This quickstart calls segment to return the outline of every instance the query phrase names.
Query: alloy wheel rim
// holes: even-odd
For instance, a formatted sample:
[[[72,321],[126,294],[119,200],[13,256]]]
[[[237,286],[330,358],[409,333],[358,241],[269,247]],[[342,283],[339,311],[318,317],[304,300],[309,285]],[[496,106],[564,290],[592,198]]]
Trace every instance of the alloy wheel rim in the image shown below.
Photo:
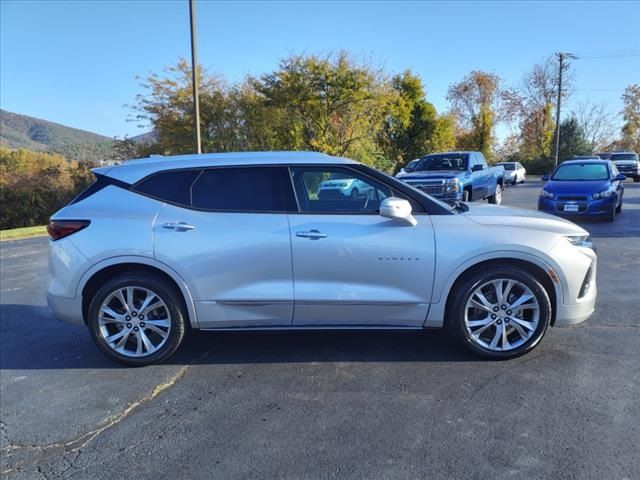
[[[159,295],[147,288],[139,286],[126,286],[118,289],[109,294],[103,302],[99,311],[99,331],[102,338],[111,349],[120,354],[128,357],[137,358],[149,356],[158,351],[167,341],[171,328],[171,317],[168,307]]]
[[[528,286],[516,280],[507,278],[500,278],[483,283],[473,291],[466,303],[464,321],[466,330],[471,340],[478,345],[489,350],[499,352],[510,351],[520,347],[531,338],[539,325],[540,315],[540,307],[536,297]]]
[[[500,185],[499,184],[496,188],[496,192],[495,194],[496,200],[496,204],[501,204],[501,199],[502,189]]]

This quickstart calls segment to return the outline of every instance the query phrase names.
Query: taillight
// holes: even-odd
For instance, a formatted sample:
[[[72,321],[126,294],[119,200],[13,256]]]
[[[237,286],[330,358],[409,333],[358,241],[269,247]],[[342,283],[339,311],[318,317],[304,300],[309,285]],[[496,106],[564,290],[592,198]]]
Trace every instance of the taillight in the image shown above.
[[[50,234],[51,239],[55,241],[68,236],[85,228],[90,224],[90,220],[50,220],[47,229],[49,236]]]

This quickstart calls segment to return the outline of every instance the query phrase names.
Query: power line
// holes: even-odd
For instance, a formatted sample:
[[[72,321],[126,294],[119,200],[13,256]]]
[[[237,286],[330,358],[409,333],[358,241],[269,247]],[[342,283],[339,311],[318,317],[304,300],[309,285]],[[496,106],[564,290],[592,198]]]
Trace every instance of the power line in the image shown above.
[[[636,54],[634,55],[640,54],[640,50],[631,49],[633,50],[620,50],[598,51],[584,51],[575,53],[576,56],[597,55],[608,55],[631,54]]]
[[[586,52],[576,53],[576,56],[581,59],[595,59],[618,58],[627,58],[640,57],[640,51],[632,50],[634,51],[620,51],[598,52]]]

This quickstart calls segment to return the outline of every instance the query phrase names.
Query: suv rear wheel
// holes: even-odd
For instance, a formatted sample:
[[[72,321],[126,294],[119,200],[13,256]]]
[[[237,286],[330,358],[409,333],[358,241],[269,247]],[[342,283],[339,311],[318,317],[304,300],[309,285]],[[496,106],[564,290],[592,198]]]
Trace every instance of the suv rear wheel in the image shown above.
[[[181,344],[186,332],[186,317],[179,294],[168,282],[145,273],[123,274],[112,279],[96,292],[91,302],[88,313],[88,325],[92,338],[103,353],[111,359],[129,366],[143,366],[163,361],[173,354]]]
[[[551,302],[545,289],[529,272],[518,267],[492,267],[472,274],[457,287],[448,310],[447,324],[456,337],[468,348],[475,353],[489,359],[505,359],[517,357],[533,349],[543,337],[549,325],[551,316]]]

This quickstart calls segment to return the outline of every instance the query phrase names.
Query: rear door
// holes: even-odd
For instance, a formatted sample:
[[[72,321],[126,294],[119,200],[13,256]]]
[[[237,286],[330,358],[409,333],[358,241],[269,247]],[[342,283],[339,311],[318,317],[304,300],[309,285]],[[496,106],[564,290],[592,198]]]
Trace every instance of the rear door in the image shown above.
[[[155,257],[177,271],[187,283],[194,300],[201,328],[223,328],[291,325],[293,309],[293,283],[291,261],[291,244],[282,191],[281,167],[232,167],[210,168],[195,172],[183,180],[179,188],[180,195],[174,195],[157,216],[153,229]],[[169,172],[176,178],[177,172]]]
[[[420,327],[425,321],[431,294],[435,263],[434,233],[429,215],[416,212],[417,226],[411,226],[404,222],[381,217],[378,212],[380,203],[386,197],[399,194],[387,186],[354,169],[336,165],[291,167],[291,174],[300,211],[288,214],[291,231],[295,290],[294,326],[392,326]],[[360,185],[358,196],[351,194],[353,184]],[[331,191],[325,186],[330,182],[333,186]],[[420,207],[414,204],[414,211]]]

